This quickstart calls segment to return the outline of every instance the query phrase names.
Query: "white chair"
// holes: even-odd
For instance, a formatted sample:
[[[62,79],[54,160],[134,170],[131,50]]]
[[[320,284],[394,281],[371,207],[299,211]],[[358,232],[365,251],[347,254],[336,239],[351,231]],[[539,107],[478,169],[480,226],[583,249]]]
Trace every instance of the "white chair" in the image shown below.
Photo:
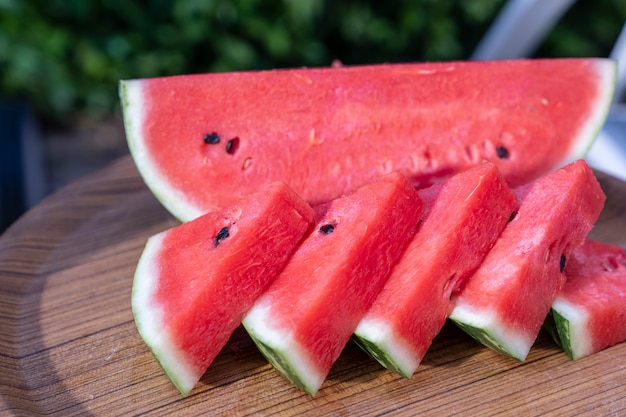
[[[498,15],[470,58],[480,60],[513,59],[530,56],[548,33],[570,7],[574,4],[575,0],[509,0]],[[603,128],[586,158],[590,166],[626,181],[626,101],[625,93],[626,87],[626,22],[609,57],[618,61],[618,73],[615,99],[611,111]]]

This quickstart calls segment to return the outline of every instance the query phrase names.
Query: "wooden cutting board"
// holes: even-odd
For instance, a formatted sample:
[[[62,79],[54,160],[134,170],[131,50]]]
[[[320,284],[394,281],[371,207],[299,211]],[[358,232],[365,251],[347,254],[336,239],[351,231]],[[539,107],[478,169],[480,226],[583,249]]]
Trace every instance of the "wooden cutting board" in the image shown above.
[[[65,187],[26,214],[0,238],[0,415],[56,414],[61,415],[251,415],[266,416],[309,415],[355,416],[474,415],[626,415],[626,343],[572,363],[543,332],[524,363],[503,357],[479,345],[452,325],[446,325],[412,379],[407,380],[382,368],[352,344],[348,345],[315,398],[290,386],[267,363],[240,327],[187,399],[182,397],[164,374],[135,329],[130,304],[132,279],[136,263],[148,236],[177,224],[145,187],[129,157],[124,157],[105,169]],[[596,173],[609,199],[593,234],[594,238],[626,247],[626,184],[603,174]]]

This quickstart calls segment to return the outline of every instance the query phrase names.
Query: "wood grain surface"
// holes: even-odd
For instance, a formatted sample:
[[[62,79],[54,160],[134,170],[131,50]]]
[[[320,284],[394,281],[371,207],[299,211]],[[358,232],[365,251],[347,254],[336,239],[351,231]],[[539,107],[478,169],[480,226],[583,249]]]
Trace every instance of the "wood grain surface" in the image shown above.
[[[0,237],[0,415],[15,415],[138,415],[373,416],[458,415],[471,416],[518,415],[523,416],[626,415],[626,343],[572,363],[543,332],[524,363],[498,355],[477,343],[451,325],[445,326],[412,379],[405,379],[380,367],[352,344],[348,345],[315,398],[292,387],[269,366],[240,326],[188,398],[183,398],[169,381],[140,338],[133,321],[130,303],[133,271],[148,236],[177,224],[145,187],[129,157],[124,157],[106,168],[64,188],[27,213]],[[597,172],[609,200],[593,233],[594,238],[626,247],[626,184]]]

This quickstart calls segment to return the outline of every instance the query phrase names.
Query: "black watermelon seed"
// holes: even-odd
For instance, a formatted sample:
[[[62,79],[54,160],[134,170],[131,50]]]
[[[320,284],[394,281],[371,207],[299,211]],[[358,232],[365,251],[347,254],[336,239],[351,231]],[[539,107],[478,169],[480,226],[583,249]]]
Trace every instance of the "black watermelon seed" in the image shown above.
[[[319,229],[320,232],[327,235],[333,232],[335,227],[331,224],[324,224],[326,225],[322,225]]]
[[[566,262],[566,258],[564,254],[562,254],[560,258],[560,272],[563,273],[565,266]]]
[[[516,217],[517,213],[517,211],[513,211],[510,216],[508,220],[508,222],[510,222]]]
[[[203,139],[203,141],[207,144],[216,144],[220,142],[220,136],[216,132],[212,132],[207,134],[206,134]]]
[[[510,155],[508,149],[503,146],[498,146],[496,149],[496,153],[499,158],[502,159],[508,159]]]
[[[238,147],[239,143],[239,139],[238,137],[234,137],[227,142],[226,147],[226,152],[231,155],[235,153]]]
[[[214,246],[217,247],[222,241],[228,237],[229,237],[229,227],[223,227],[217,234],[214,239]]]

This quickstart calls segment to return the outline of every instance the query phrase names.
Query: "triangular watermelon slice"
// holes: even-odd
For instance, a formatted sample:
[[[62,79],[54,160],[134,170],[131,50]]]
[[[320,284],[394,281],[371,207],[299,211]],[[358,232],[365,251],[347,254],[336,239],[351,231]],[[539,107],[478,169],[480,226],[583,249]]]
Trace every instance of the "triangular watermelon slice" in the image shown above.
[[[511,186],[521,185],[575,159],[583,157],[602,126],[611,104],[615,81],[615,62],[601,59],[558,59],[481,62],[457,62],[380,65],[204,74],[121,81],[120,88],[127,137],[133,158],[147,185],[170,212],[183,221],[225,206],[275,180],[283,180],[312,205],[325,202],[351,191],[391,171],[399,171],[420,188],[487,160],[495,163]]]
[[[160,233],[150,238],[138,263],[133,283],[132,306],[137,327],[144,340],[170,378],[183,395],[187,395],[225,344],[255,300],[275,277],[311,225],[315,214],[312,208],[283,183],[272,183],[255,193],[219,212],[210,212],[192,221]]]
[[[424,207],[416,191],[402,174],[392,173],[318,208],[317,226],[305,239],[270,287],[258,300],[243,320],[243,324],[259,348],[276,369],[288,380],[311,395],[315,394],[351,336],[356,326],[372,303],[385,282],[393,266],[414,234]]]
[[[587,239],[583,245],[574,249],[564,271],[567,280],[554,303],[544,326],[573,361],[589,355],[626,340],[626,249],[618,246]]]
[[[458,297],[450,318],[475,339],[501,353],[520,360],[524,360],[536,338],[547,315],[565,280],[563,271],[573,249],[582,243],[600,214],[606,197],[592,171],[584,160],[579,160],[515,190],[520,203],[518,212],[508,224],[478,269],[468,280]]]
[[[460,173],[441,183],[420,191],[419,195],[427,206],[419,230],[394,268],[382,291],[355,331],[355,341],[384,366],[408,378],[413,374],[436,336],[444,325],[453,307],[456,293],[465,280],[474,272],[498,237],[517,206],[517,199],[493,164],[485,163]]]

